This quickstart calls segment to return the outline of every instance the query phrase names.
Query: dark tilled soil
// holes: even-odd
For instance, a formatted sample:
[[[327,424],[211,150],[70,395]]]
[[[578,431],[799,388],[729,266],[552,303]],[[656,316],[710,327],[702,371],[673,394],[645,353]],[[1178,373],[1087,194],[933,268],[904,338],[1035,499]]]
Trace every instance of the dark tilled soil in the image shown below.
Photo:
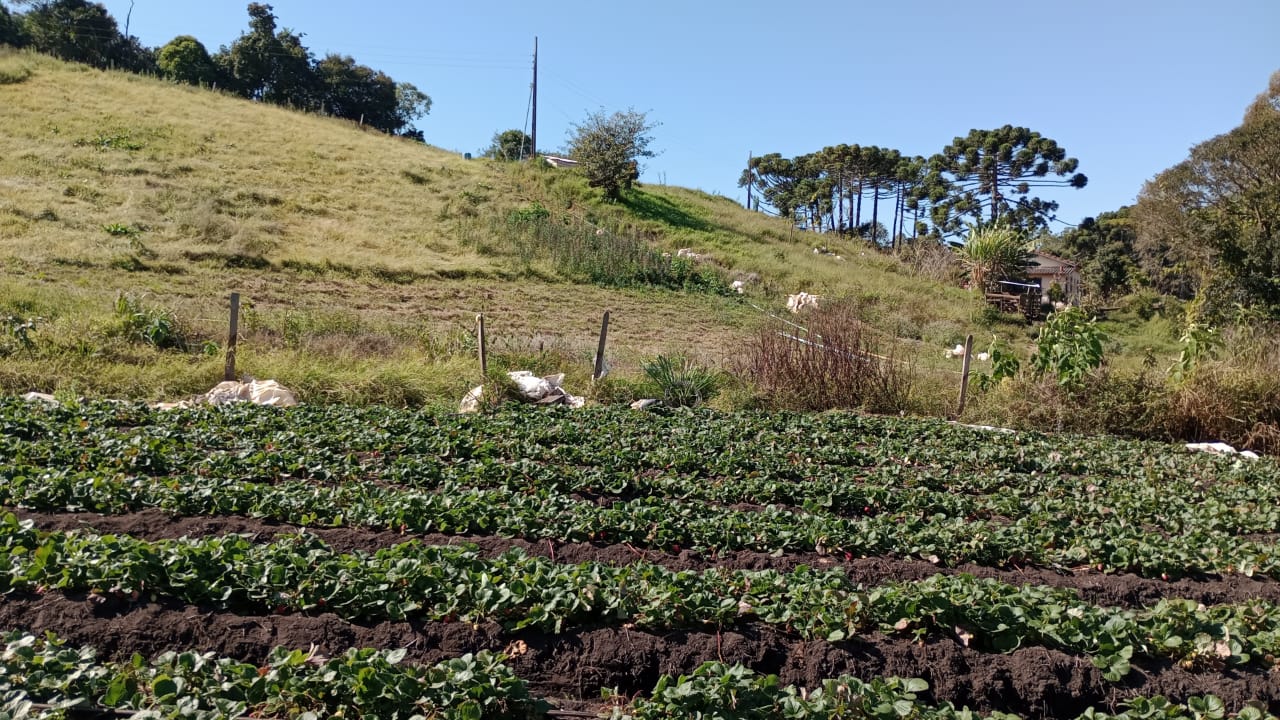
[[[1163,598],[1184,598],[1210,605],[1259,598],[1280,603],[1280,583],[1263,577],[1251,578],[1237,575],[1190,578],[1167,581],[1089,571],[1059,572],[1044,568],[1000,569],[968,564],[949,569],[921,561],[881,557],[848,559],[813,553],[777,555],[746,551],[728,552],[713,558],[689,551],[674,554],[629,546],[588,543],[537,542],[493,536],[418,535],[353,528],[312,528],[335,550],[346,552],[357,550],[372,551],[412,539],[435,545],[472,543],[486,556],[495,556],[515,547],[565,563],[594,561],[620,565],[642,559],[674,569],[704,569],[709,568],[790,570],[799,565],[822,567],[842,566],[854,581],[873,586],[889,580],[917,580],[939,573],[967,573],[1019,585],[1043,585],[1077,589],[1085,601],[1098,605],[1133,607],[1151,605]],[[204,517],[173,517],[157,509],[121,515],[101,515],[90,513],[37,513],[18,510],[19,517],[32,519],[40,528],[48,530],[92,529],[105,533],[125,534],[151,540],[189,536],[195,537],[239,533],[257,535],[266,541],[278,534],[296,532],[296,526],[238,516]]]
[[[766,625],[749,624],[719,633],[702,631],[654,633],[622,628],[596,628],[551,635],[534,632],[505,633],[497,624],[435,623],[383,623],[367,626],[352,624],[329,614],[314,616],[246,616],[163,603],[101,604],[80,596],[13,594],[0,600],[0,626],[54,632],[74,644],[96,646],[103,658],[125,659],[135,652],[150,656],[166,650],[200,649],[258,664],[272,647],[314,648],[323,655],[339,654],[349,647],[408,648],[411,660],[427,663],[482,649],[509,652],[513,669],[544,697],[572,699],[566,705],[578,708],[590,707],[602,688],[615,688],[628,695],[650,690],[661,673],[688,673],[705,661],[742,662],[759,671],[778,674],[783,682],[809,686],[838,675],[921,677],[931,684],[926,700],[947,701],[985,711],[995,710],[1054,718],[1073,718],[1089,707],[1112,708],[1129,696],[1161,694],[1179,702],[1192,694],[1215,693],[1233,712],[1249,701],[1264,701],[1272,713],[1280,712],[1280,675],[1264,670],[1195,673],[1162,663],[1139,665],[1124,683],[1107,683],[1087,659],[1035,647],[1001,655],[978,652],[946,638],[920,643],[877,635],[837,644],[801,640]]]

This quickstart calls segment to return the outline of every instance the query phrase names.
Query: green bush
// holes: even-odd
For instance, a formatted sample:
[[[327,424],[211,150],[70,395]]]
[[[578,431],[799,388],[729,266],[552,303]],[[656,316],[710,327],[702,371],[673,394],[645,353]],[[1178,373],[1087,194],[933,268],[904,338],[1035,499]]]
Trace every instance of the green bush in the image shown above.
[[[1107,337],[1092,318],[1087,319],[1083,309],[1070,307],[1050,315],[1041,329],[1037,341],[1037,350],[1031,359],[1030,364],[1037,378],[1050,375],[1056,378],[1059,384],[1065,387],[1075,387],[1080,385],[1088,373],[1101,365],[1104,343]]]
[[[117,321],[115,333],[132,341],[149,345],[162,350],[170,349],[185,351],[188,347],[187,332],[173,312],[168,309],[144,306],[140,298],[132,295],[122,293],[117,296],[114,309]]]

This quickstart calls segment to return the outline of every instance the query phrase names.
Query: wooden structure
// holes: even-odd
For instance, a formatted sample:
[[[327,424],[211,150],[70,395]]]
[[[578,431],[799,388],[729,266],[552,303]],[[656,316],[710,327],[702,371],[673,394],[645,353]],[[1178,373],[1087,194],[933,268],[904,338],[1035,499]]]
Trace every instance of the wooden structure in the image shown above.
[[[996,284],[997,290],[985,293],[985,298],[987,302],[999,308],[1001,312],[1010,313],[1020,313],[1029,319],[1037,319],[1041,316],[1042,292],[1039,284],[1023,283],[1008,281],[1001,281]]]

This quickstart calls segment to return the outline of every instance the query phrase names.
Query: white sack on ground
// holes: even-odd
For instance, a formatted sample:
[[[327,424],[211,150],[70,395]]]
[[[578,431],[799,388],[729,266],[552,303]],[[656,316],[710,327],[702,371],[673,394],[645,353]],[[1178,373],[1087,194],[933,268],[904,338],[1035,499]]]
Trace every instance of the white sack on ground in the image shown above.
[[[60,405],[59,401],[54,396],[50,394],[35,392],[28,392],[22,396],[22,399],[27,402],[40,402],[51,405]]]
[[[209,404],[218,405],[236,402],[246,402],[261,405],[281,407],[291,407],[299,404],[292,392],[274,380],[257,381],[251,380],[247,382],[227,381],[221,382],[204,394],[183,401],[155,403],[152,407],[164,410],[189,407],[200,404]]]
[[[564,404],[574,408],[581,408],[585,403],[585,398],[568,393],[561,386],[564,377],[563,373],[539,377],[528,371],[508,371],[508,376],[515,386],[521,398],[526,402],[541,404]],[[477,386],[468,392],[460,402],[459,413],[469,413],[479,411],[484,386]]]
[[[1260,456],[1250,450],[1238,451],[1232,446],[1228,444],[1220,442],[1202,442],[1200,443],[1187,443],[1186,446],[1189,450],[1218,454],[1231,455],[1238,454],[1249,459],[1256,459]]]
[[[253,380],[248,382],[227,381],[221,382],[201,397],[200,401],[215,405],[233,402],[249,402],[260,405],[283,407],[297,406],[298,402],[292,392],[274,380],[261,381]]]

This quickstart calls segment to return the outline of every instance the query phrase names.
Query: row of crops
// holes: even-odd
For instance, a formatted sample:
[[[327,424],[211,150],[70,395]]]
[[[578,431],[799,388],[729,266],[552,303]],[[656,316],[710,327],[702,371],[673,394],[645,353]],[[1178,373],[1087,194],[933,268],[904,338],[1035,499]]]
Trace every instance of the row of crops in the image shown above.
[[[1024,434],[1005,436],[936,422],[837,415],[639,415],[625,411],[518,413],[466,418],[381,409],[307,408],[284,414],[249,408],[161,412],[135,406],[107,405],[70,409],[43,409],[12,403],[0,406],[0,504],[43,510],[86,510],[110,514],[152,507],[183,515],[240,514],[298,524],[618,543],[662,550],[681,548],[915,557],[943,564],[1082,566],[1168,578],[1204,573],[1280,573],[1280,472],[1274,463],[1195,455],[1171,446]]]
[[[556,634],[573,627],[615,625],[655,630],[691,627],[727,628],[746,621],[778,625],[803,638],[836,641],[874,632],[915,637],[960,634],[970,646],[1000,652],[1027,646],[1047,647],[1088,656],[1110,681],[1123,678],[1133,658],[1170,658],[1189,668],[1207,669],[1251,665],[1269,668],[1280,654],[1280,607],[1260,600],[1209,606],[1186,600],[1163,600],[1150,607],[1131,609],[1097,607],[1081,601],[1075,590],[1011,584],[959,575],[865,587],[850,582],[841,569],[815,570],[803,566],[791,572],[738,570],[674,571],[644,561],[616,567],[598,563],[560,564],[516,550],[489,560],[458,546],[432,547],[409,542],[370,553],[336,553],[314,536],[299,535],[261,544],[239,535],[153,542],[88,532],[39,532],[10,514],[0,520],[0,590],[88,592],[103,598],[173,598],[189,604],[250,614],[330,612],[349,620],[499,621],[512,631],[531,627]]]
[[[1071,589],[944,573],[921,579],[858,584],[840,565],[857,557],[915,558],[942,566],[966,563],[1164,578],[1280,574],[1280,468],[1274,462],[1193,454],[1175,446],[1025,433],[1006,434],[937,422],[859,416],[545,409],[462,416],[380,408],[239,406],[161,411],[124,402],[59,406],[0,400],[0,597],[32,603],[57,593],[120,609],[147,602],[252,616],[328,616],[363,625],[387,622],[496,624],[506,636],[559,638],[601,627],[653,633],[728,631],[754,625],[814,644],[954,642],[981,654],[1036,648],[1082,659],[1117,693],[1164,667],[1193,675],[1274,676],[1280,651],[1280,605],[1259,598],[1211,605],[1173,597],[1118,608],[1092,604]],[[11,634],[0,666],[0,717],[63,716],[90,707],[177,717],[540,717],[548,708],[498,655],[479,651],[432,666],[406,664],[396,648],[352,650],[329,659],[296,648],[275,650],[265,666],[179,649],[159,657],[109,663],[27,626]],[[711,663],[686,676],[664,678],[639,696],[610,695],[603,707],[618,717],[978,717],[929,697],[921,680],[836,678],[800,689],[738,666]],[[4,510],[122,514],[155,509],[177,516],[244,516],[296,525],[275,536],[219,535],[149,540],[125,534],[48,530]],[[371,552],[335,550],[305,528],[345,528],[618,545],[636,550],[631,563],[563,562],[522,552],[483,553],[465,544],[433,546],[409,538]],[[1111,702],[1119,717],[1227,717],[1227,706],[1214,697],[1137,698]],[[717,556],[734,550],[805,554],[821,562],[781,571],[716,568]],[[700,552],[709,569],[676,570],[668,552]],[[1233,701],[1232,715],[1260,719],[1276,696],[1254,706]]]
[[[543,717],[549,708],[503,662],[503,656],[482,651],[426,667],[402,662],[404,652],[354,649],[331,659],[307,651],[276,648],[261,667],[199,652],[167,652],[149,661],[137,656],[126,662],[100,662],[92,648],[68,646],[54,636],[9,632],[0,659],[0,718],[69,717],[78,712],[117,710],[134,717],[205,719],[283,717],[316,720],[325,717],[427,718],[473,720],[489,717],[514,719]],[[1011,718],[999,712],[984,716],[946,704],[930,705],[917,698],[929,686],[923,680],[890,678],[866,681],[844,675],[808,689],[780,685],[775,677],[758,675],[747,669],[709,662],[687,676],[661,678],[648,698],[609,698],[613,719],[658,720],[698,717],[750,720],[780,718],[822,720],[844,718],[967,720]],[[1159,697],[1130,699],[1124,710],[1111,715],[1090,711],[1081,720],[1160,718],[1166,720],[1215,720],[1228,716],[1222,701],[1212,696],[1196,696],[1179,705]],[[1262,720],[1275,717],[1248,705],[1235,716],[1242,720]]]

